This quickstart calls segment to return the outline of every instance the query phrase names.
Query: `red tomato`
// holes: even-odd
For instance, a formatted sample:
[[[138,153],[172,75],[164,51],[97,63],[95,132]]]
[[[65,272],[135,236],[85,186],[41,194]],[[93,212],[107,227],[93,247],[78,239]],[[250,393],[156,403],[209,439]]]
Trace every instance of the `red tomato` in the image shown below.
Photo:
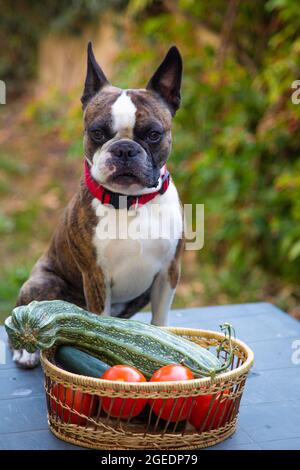
[[[54,384],[52,392],[55,397],[61,402],[66,404],[67,406],[81,414],[88,416],[92,414],[95,410],[96,404],[96,398],[89,394],[78,391],[73,391],[72,389],[64,387],[63,385]],[[69,410],[64,408],[59,404],[52,398],[50,402],[53,412],[57,414],[62,420],[68,423],[77,424],[85,424],[87,420],[83,417],[81,417]],[[74,398],[72,397],[74,392]]]
[[[105,412],[112,417],[119,417],[126,420],[129,416],[134,417],[140,414],[147,402],[147,399],[135,399],[129,398],[123,399],[118,397],[114,398],[108,397],[102,397],[102,406]],[[101,379],[108,380],[130,382],[146,382],[146,378],[136,369],[132,367],[123,365],[115,365],[106,371],[101,377]]]
[[[182,421],[186,419],[189,413],[190,408],[192,404],[192,398],[188,398],[182,397],[183,398],[157,399],[153,399],[149,400],[149,404],[153,407],[153,412],[162,419],[172,422]],[[157,370],[150,379],[150,382],[174,381],[185,380],[190,380],[194,378],[193,373],[187,368],[181,365],[167,365]]]
[[[214,429],[221,427],[225,425],[226,418],[232,409],[232,400],[227,398],[226,396],[230,391],[225,391],[222,397],[220,403],[219,401],[220,393],[217,394],[214,400],[212,407],[209,411],[211,399],[215,396],[213,394],[205,395],[201,395],[197,397],[194,402],[191,414],[189,421],[198,430],[206,431]],[[202,430],[202,426],[205,420],[206,421]],[[206,420],[206,418],[208,411],[210,412]]]

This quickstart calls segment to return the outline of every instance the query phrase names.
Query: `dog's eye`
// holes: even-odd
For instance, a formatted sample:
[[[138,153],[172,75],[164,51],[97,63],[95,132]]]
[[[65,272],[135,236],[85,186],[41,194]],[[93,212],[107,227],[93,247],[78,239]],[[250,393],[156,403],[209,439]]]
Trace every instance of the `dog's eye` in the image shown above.
[[[161,139],[161,135],[162,135],[160,132],[156,131],[150,131],[147,136],[147,138],[150,142],[154,143],[159,141]]]
[[[105,140],[105,135],[103,131],[104,130],[98,129],[94,129],[90,131],[92,139],[96,141],[97,142],[103,142],[101,141]]]

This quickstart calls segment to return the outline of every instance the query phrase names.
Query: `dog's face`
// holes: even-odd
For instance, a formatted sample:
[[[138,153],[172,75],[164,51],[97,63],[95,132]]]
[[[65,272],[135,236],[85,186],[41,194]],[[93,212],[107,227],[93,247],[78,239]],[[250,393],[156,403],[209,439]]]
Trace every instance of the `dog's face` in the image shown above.
[[[84,124],[85,128],[84,141],[85,155],[92,163],[92,176],[100,183],[112,191],[127,194],[140,194],[159,184],[161,170],[169,155],[171,148],[171,126],[172,118],[179,106],[182,66],[180,54],[175,47],[171,48],[164,60],[151,79],[145,89],[136,89],[122,90],[110,85],[94,57],[90,43],[88,49],[88,69],[82,101],[84,110]]]

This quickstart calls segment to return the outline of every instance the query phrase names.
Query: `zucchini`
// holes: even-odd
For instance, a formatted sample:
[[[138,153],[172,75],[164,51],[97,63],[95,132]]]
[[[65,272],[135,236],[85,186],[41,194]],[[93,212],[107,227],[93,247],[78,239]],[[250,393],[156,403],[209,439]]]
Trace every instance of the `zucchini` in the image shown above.
[[[95,357],[90,355],[83,351],[77,348],[70,346],[63,345],[58,348],[55,355],[55,359],[58,363],[63,368],[68,371],[76,374],[83,375],[91,377],[100,378],[104,373],[104,372],[111,367]]]
[[[226,361],[222,364],[219,358],[203,347],[161,328],[137,321],[93,314],[73,304],[59,300],[51,301],[33,301],[28,305],[16,307],[5,322],[5,327],[14,348],[19,349],[23,348],[30,352],[47,349],[55,345],[67,344],[76,346],[96,356],[107,364],[112,365],[120,364],[133,366],[149,379],[156,370],[165,365],[177,363],[181,363],[190,369],[196,377],[203,376],[212,376],[228,368],[231,363],[232,355],[231,343],[229,337],[230,352]]]

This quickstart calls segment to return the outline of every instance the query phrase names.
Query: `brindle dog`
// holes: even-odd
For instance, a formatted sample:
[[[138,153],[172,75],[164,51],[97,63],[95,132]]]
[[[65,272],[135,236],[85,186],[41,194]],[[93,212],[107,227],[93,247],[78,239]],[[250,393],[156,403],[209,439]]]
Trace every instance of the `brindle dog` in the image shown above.
[[[140,209],[133,211],[122,208],[108,207],[111,211],[122,212],[126,222],[133,219],[143,227],[158,225],[158,219],[153,210],[155,204],[159,206],[163,218],[171,219],[173,231],[169,238],[159,236],[154,239],[133,238],[128,235],[124,238],[104,239],[99,235],[100,224],[103,217],[103,203],[93,196],[82,179],[76,193],[66,208],[46,251],[34,266],[29,278],[21,288],[16,305],[25,305],[34,300],[44,300],[61,299],[78,305],[98,314],[119,316],[127,319],[151,301],[152,323],[159,325],[166,324],[168,311],[171,305],[180,273],[180,258],[183,248],[183,227],[181,205],[172,179],[165,193],[159,193]],[[172,118],[179,106],[182,69],[181,57],[176,47],[172,47],[150,80],[146,88],[124,90],[111,86],[94,57],[90,42],[88,50],[87,73],[82,101],[84,113],[84,151],[91,175],[95,182],[113,193],[129,196],[139,196],[161,190],[166,162],[171,150],[171,128]],[[14,360],[22,367],[34,367],[38,362],[38,355],[19,350],[14,352]]]

